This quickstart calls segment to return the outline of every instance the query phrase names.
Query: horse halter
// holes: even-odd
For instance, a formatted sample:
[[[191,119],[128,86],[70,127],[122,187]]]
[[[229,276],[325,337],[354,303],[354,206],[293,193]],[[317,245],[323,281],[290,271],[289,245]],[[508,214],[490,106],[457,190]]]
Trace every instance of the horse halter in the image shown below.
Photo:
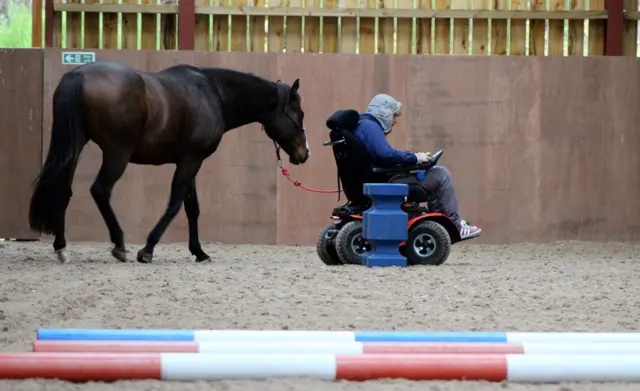
[[[282,148],[276,141],[272,139],[274,146],[278,162],[282,161],[280,153],[280,150],[282,150]],[[299,126],[288,114],[284,109],[283,112],[288,119],[300,130],[304,132],[305,130],[304,128]],[[264,124],[261,124],[262,129],[266,134],[265,126]]]
[[[289,114],[287,113],[286,108],[288,104],[287,100],[287,104],[282,107],[281,108],[282,113],[285,115],[288,120],[292,122],[297,129],[302,132],[306,132],[305,131],[304,127],[301,127],[297,122],[293,120]],[[277,160],[280,164],[282,161],[280,153],[280,150],[283,148],[274,140],[272,140],[274,144]],[[276,84],[282,85],[281,80],[276,80]],[[262,126],[262,130],[265,131],[265,127],[263,123]]]

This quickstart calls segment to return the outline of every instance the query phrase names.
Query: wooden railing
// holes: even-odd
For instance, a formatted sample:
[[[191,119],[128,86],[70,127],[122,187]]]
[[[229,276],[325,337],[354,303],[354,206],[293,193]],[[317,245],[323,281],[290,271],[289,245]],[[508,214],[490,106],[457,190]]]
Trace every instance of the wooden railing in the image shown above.
[[[552,55],[565,56],[620,55],[638,56],[638,5],[626,0],[507,0],[180,0],[177,4],[167,0],[161,5],[158,0],[69,0],[61,2],[45,0],[45,25],[43,34],[43,19],[40,12],[34,11],[34,46],[73,48],[136,49],[168,49],[217,51],[347,53],[486,55]],[[34,0],[34,10],[43,6],[40,0]]]

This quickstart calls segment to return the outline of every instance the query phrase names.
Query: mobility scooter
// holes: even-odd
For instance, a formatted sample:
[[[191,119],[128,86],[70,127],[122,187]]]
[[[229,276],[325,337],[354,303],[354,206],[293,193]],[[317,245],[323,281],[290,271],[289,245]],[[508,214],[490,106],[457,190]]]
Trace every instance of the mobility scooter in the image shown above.
[[[360,119],[357,110],[338,110],[325,122],[330,131],[330,140],[322,144],[332,147],[337,167],[338,180],[348,201],[345,205],[334,208],[331,217],[333,221],[320,232],[317,242],[317,252],[321,260],[327,265],[362,264],[363,256],[372,250],[370,243],[362,237],[363,225],[363,213],[372,206],[372,202],[363,192],[365,183],[387,183],[395,178],[415,175],[419,177],[436,164],[444,152],[441,150],[433,154],[429,162],[412,166],[402,166],[387,168],[375,167],[366,149],[353,132],[356,128]],[[448,259],[452,244],[462,241],[455,223],[444,214],[431,212],[420,204],[428,201],[427,193],[418,183],[409,185],[409,192],[401,207],[408,215],[408,239],[400,244],[399,252],[407,258],[408,265],[441,265]]]

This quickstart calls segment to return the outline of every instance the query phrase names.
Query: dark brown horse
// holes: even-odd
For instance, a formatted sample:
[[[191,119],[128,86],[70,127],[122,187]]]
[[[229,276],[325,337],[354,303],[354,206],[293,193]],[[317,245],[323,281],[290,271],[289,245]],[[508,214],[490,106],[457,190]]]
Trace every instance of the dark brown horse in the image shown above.
[[[29,221],[32,229],[55,235],[53,246],[60,261],[66,263],[65,215],[72,193],[71,188],[79,154],[90,139],[101,148],[103,155],[102,165],[90,191],[107,226],[114,246],[111,254],[123,263],[127,260],[122,230],[110,204],[111,193],[115,183],[120,179],[128,163],[147,165],[176,164],[176,169],[172,181],[169,201],[165,212],[148,236],[146,244],[137,254],[137,261],[147,263],[152,261],[154,248],[184,202],[189,228],[189,249],[198,262],[211,259],[202,249],[198,236],[199,207],[195,178],[204,160],[216,151],[224,133],[232,129],[255,122],[262,124],[267,135],[289,155],[291,164],[302,164],[309,158],[310,152],[304,128],[298,78],[291,86],[278,82],[273,82],[251,74],[228,69],[177,65],[155,73],[145,73],[112,62],[98,62],[79,67],[63,75],[54,93],[51,141],[47,157],[36,183],[30,204]]]

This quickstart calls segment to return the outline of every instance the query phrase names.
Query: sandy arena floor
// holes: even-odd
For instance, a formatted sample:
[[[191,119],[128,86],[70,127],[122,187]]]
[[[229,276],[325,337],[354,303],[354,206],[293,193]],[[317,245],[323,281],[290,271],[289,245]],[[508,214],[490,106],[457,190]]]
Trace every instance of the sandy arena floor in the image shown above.
[[[37,327],[130,328],[195,328],[304,329],[501,331],[636,331],[640,316],[638,273],[640,269],[640,244],[598,244],[573,242],[548,245],[488,246],[476,245],[456,245],[449,261],[441,267],[419,267],[403,270],[375,270],[352,266],[328,268],[319,262],[312,247],[239,246],[206,244],[204,249],[214,258],[212,263],[195,264],[185,245],[160,245],[156,251],[154,265],[120,264],[109,256],[110,245],[102,243],[70,243],[71,265],[58,265],[48,241],[37,243],[0,242],[3,263],[0,275],[0,349],[6,351],[28,351]],[[227,381],[204,383],[129,382],[76,384],[53,381],[0,381],[0,390],[80,390],[84,391],[117,390],[333,391],[468,390],[557,390],[596,391],[640,390],[640,383],[539,385],[442,382],[416,382],[389,380],[359,383],[288,379],[259,382]],[[139,246],[130,246],[134,255]]]

